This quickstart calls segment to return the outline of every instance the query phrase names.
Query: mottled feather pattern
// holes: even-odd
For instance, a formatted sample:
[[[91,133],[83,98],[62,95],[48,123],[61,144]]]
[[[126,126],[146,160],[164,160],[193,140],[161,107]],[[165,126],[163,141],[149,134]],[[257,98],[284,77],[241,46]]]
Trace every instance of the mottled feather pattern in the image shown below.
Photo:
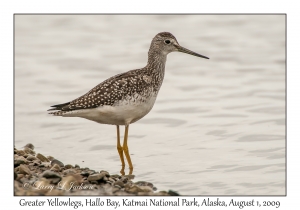
[[[118,105],[120,101],[122,101],[127,98],[127,99],[136,94],[140,95],[139,100],[142,102],[146,100],[150,95],[152,93],[158,91],[162,81],[161,80],[159,75],[154,76],[153,80],[153,75],[151,76],[144,73],[145,69],[138,69],[136,70],[132,70],[128,72],[117,75],[106,80],[98,85],[82,96],[70,102],[63,106],[56,105],[56,107],[49,110],[61,110],[57,112],[51,112],[48,114],[58,115],[62,115],[70,111],[82,109],[88,109],[95,108],[101,106],[108,105],[113,106]],[[136,99],[133,98],[132,101],[134,103]]]
[[[87,93],[76,99],[70,102],[62,104],[54,105],[48,111],[55,111],[48,113],[57,116],[61,116],[72,111],[77,110],[91,109],[103,106],[117,106],[125,102],[135,103],[138,102],[143,103],[148,99],[157,95],[163,81],[166,58],[166,54],[161,54],[162,52],[157,45],[157,41],[160,40],[167,38],[165,37],[176,39],[173,35],[167,32],[161,32],[152,41],[148,54],[148,62],[145,68],[133,70],[120,74],[114,76],[104,81],[92,89]]]

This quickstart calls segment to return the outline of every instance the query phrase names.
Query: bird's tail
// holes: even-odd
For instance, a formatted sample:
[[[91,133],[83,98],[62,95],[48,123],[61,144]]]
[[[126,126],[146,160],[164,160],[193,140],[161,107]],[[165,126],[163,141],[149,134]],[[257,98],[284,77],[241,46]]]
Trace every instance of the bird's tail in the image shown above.
[[[47,110],[48,111],[55,111],[53,112],[47,113],[52,115],[55,116],[62,116],[69,111],[64,111],[66,110],[62,109],[70,104],[70,102],[69,102],[62,104],[53,105],[50,107],[55,107]]]
[[[55,107],[47,110],[48,111],[59,110],[63,110],[64,107],[70,104],[70,102],[69,102],[62,104],[53,105],[50,107]]]

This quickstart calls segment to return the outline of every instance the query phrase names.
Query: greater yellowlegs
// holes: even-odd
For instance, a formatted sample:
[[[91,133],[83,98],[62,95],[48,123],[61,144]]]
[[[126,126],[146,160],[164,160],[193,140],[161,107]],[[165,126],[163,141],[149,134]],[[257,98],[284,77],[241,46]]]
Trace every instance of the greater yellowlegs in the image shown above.
[[[47,110],[50,111],[56,110],[58,111],[48,113],[55,116],[72,117],[79,117],[94,121],[98,123],[116,125],[117,129],[117,148],[122,164],[121,174],[125,173],[124,172],[125,163],[123,153],[125,154],[130,170],[131,175],[133,167],[129,153],[128,146],[128,129],[130,124],[135,122],[144,117],[152,108],[155,102],[158,93],[163,81],[164,76],[166,59],[168,54],[172,52],[181,52],[208,59],[208,57],[199,54],[180,46],[175,37],[170,32],[160,32],[152,40],[148,54],[148,63],[144,68],[133,70],[116,75],[104,81],[79,98],[66,103],[50,106],[55,108]],[[123,144],[121,147],[119,125],[125,125],[125,131]]]

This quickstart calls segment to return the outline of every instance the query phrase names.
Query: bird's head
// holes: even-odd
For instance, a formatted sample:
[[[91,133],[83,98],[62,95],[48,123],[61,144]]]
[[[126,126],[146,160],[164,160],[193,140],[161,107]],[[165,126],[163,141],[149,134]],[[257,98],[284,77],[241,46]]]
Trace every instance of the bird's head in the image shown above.
[[[159,51],[164,54],[166,55],[172,52],[180,52],[185,53],[199,57],[206,58],[204,59],[209,59],[208,57],[201,55],[185,48],[179,45],[179,44],[176,38],[171,33],[167,32],[160,32],[162,33],[158,33],[153,39],[151,45],[152,50]]]

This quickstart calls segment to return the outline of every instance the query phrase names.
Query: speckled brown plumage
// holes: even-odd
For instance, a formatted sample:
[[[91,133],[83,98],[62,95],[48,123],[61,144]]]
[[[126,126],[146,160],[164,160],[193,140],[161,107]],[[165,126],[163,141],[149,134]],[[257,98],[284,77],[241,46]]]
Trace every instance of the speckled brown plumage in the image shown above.
[[[136,93],[147,98],[152,91],[158,91],[161,84],[162,79],[160,75],[156,75],[152,76],[147,74],[147,68],[143,69],[132,70],[112,77],[104,81],[92,89],[87,93],[80,97],[70,102],[63,104],[53,105],[54,108],[49,110],[54,110],[69,111],[83,109],[88,109],[95,108],[101,106],[107,105],[112,106],[116,105],[120,101],[121,101],[126,97],[130,97]],[[51,112],[48,114],[55,114],[55,112]]]
[[[167,54],[174,51],[179,51],[195,55],[201,57],[205,57],[181,47],[174,36],[168,32],[162,32],[153,37],[148,54],[148,63],[144,68],[133,70],[114,76],[104,81],[92,89],[87,93],[76,99],[67,103],[55,105],[47,111],[55,111],[48,113],[57,116],[61,116],[73,111],[91,109],[106,106],[113,106],[111,107],[122,106],[123,102],[134,104],[136,105],[138,99],[139,104],[146,103],[152,97],[156,97],[163,81]]]
[[[147,65],[143,68],[129,71],[112,77],[104,81],[82,96],[70,102],[62,104],[54,105],[47,111],[55,111],[48,113],[55,116],[72,117],[81,117],[98,123],[116,125],[117,129],[117,148],[122,165],[121,173],[124,175],[124,169],[125,165],[124,156],[126,157],[130,170],[129,174],[132,174],[133,168],[127,143],[128,139],[128,129],[130,124],[135,122],[147,115],[155,104],[156,98],[163,81],[167,56],[170,52],[181,52],[204,58],[208,58],[180,46],[175,37],[170,32],[163,32],[156,35],[152,40],[148,54],[148,60]],[[122,147],[120,141],[119,125],[125,125],[124,141]]]

